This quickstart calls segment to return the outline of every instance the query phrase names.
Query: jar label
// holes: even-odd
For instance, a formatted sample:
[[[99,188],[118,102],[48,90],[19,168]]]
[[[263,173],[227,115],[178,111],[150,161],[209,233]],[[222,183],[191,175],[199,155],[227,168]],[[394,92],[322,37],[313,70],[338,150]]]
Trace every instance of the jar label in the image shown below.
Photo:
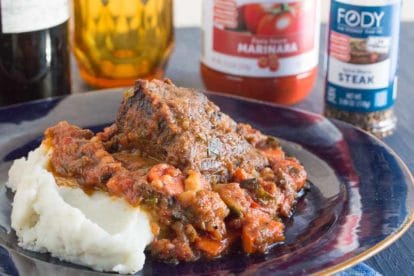
[[[1,33],[19,33],[35,31],[47,29],[58,25],[68,20],[69,16],[68,0],[0,0],[1,9]]]
[[[383,1],[384,5],[370,6],[366,2],[362,5],[347,4],[344,0],[333,0],[331,4],[330,23],[328,43],[327,79],[325,99],[327,104],[346,111],[363,112],[372,112],[386,109],[393,105],[395,100],[397,81],[396,77],[398,46],[400,1],[394,1],[394,5],[388,1]]]
[[[312,70],[318,63],[319,29],[319,0],[272,0],[249,1],[245,0],[204,0],[203,39],[202,62],[209,67],[220,72],[243,76],[256,77],[274,77],[295,75]]]

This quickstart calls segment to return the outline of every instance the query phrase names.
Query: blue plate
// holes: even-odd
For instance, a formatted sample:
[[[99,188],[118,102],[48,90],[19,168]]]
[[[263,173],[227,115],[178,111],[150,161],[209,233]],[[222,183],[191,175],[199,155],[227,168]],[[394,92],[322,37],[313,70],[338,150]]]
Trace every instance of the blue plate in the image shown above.
[[[401,236],[414,220],[414,182],[409,170],[396,154],[382,142],[362,131],[340,121],[330,121],[318,115],[285,107],[216,94],[209,94],[210,99],[236,120],[249,123],[267,134],[282,138],[285,151],[295,156],[303,163],[309,175],[311,189],[297,205],[295,214],[287,223],[285,244],[274,246],[267,255],[255,255],[249,256],[234,254],[215,260],[180,264],[176,266],[162,263],[148,257],[142,273],[167,275],[244,273],[249,274],[286,274],[333,273],[347,268],[379,252]],[[70,275],[94,275],[98,273],[83,267],[63,262],[49,255],[26,251],[18,247],[15,234],[10,227],[10,215],[12,195],[4,186],[12,160],[24,156],[39,145],[44,129],[62,120],[98,131],[114,120],[122,95],[119,90],[94,92],[62,98],[43,100],[0,109],[0,241],[1,273],[13,275]]]

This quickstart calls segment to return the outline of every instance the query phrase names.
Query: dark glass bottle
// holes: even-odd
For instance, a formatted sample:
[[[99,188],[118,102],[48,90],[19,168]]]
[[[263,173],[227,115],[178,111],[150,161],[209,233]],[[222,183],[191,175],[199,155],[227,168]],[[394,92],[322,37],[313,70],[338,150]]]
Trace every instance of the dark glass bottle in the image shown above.
[[[54,96],[70,94],[70,60],[68,40],[68,12],[64,10],[56,12],[56,8],[67,9],[67,1],[57,1],[53,14],[43,8],[45,18],[41,24],[36,23],[40,16],[31,17],[31,11],[35,13],[43,7],[39,7],[44,1],[25,0],[28,2],[17,0],[13,7],[9,1],[0,0],[0,17],[1,30],[0,37],[0,105],[5,105]],[[21,17],[26,13],[30,15],[26,17],[29,22],[23,23],[12,16]]]

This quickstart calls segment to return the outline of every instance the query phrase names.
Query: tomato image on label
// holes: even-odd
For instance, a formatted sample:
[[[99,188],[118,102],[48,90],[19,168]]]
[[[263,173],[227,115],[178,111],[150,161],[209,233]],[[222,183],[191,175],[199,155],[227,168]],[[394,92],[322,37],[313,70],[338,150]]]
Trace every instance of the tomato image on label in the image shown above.
[[[260,57],[258,60],[258,66],[261,68],[269,68],[270,71],[274,72],[278,70],[279,68],[279,59],[277,55],[275,54],[271,54],[266,57]]]
[[[273,54],[274,55],[269,55],[268,59],[269,61],[269,67],[270,71],[277,71],[279,68],[279,61],[278,56]]]
[[[257,35],[271,35],[282,36],[296,31],[297,29],[296,19],[292,13],[288,11],[284,11],[276,14],[269,14],[262,18],[259,24],[257,31]]]
[[[261,20],[267,13],[265,9],[265,6],[261,4],[249,4],[242,6],[242,8],[244,17],[243,18],[245,22],[245,24],[248,30],[252,33],[256,33],[257,27],[258,27]]]
[[[299,15],[302,15],[302,2],[295,2],[297,3],[285,4],[247,4],[240,7],[243,12],[243,17],[246,28],[253,34],[264,35],[285,35],[297,31],[298,27]]]
[[[269,66],[269,61],[267,57],[260,57],[258,60],[258,66],[261,68],[265,68]]]
[[[239,20],[244,21],[247,30],[253,34],[264,35],[285,35],[296,32],[304,25],[305,21],[309,21],[310,23],[314,20],[312,6],[308,5],[309,1],[305,2],[296,2],[288,4],[247,4],[240,7],[243,15]]]

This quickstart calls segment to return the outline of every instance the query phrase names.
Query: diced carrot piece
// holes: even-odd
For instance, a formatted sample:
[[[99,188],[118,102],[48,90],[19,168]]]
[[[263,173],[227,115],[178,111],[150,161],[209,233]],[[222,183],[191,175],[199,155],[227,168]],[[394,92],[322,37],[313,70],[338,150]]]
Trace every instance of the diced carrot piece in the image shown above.
[[[284,239],[283,231],[285,226],[281,222],[274,220],[267,214],[258,210],[256,210],[245,217],[243,222],[242,235],[242,240],[244,251],[249,254],[257,252],[265,252],[271,244],[281,241]]]
[[[227,241],[225,240],[219,241],[211,239],[207,237],[201,237],[197,240],[196,244],[197,248],[202,251],[209,257],[211,258],[219,256],[226,248],[227,246]]]
[[[114,177],[113,177],[108,181],[106,185],[110,193],[117,195],[122,195],[133,186],[134,182],[135,181],[131,178],[124,178],[118,175]]]
[[[176,195],[182,193],[184,190],[184,178],[180,170],[170,165],[166,164],[157,164],[150,169],[147,175],[148,180],[153,186],[153,187],[166,193],[170,195]]]
[[[242,230],[242,236],[243,248],[246,253],[250,254],[254,252],[255,250],[254,241],[254,237],[248,231],[244,230],[243,232]]]
[[[272,147],[270,148],[260,149],[260,151],[263,155],[267,157],[270,163],[272,163],[276,162],[285,158],[285,155],[282,149],[280,148],[276,148]]]
[[[252,178],[251,174],[247,173],[244,169],[239,168],[234,172],[233,177],[235,182],[240,182],[250,178]]]

